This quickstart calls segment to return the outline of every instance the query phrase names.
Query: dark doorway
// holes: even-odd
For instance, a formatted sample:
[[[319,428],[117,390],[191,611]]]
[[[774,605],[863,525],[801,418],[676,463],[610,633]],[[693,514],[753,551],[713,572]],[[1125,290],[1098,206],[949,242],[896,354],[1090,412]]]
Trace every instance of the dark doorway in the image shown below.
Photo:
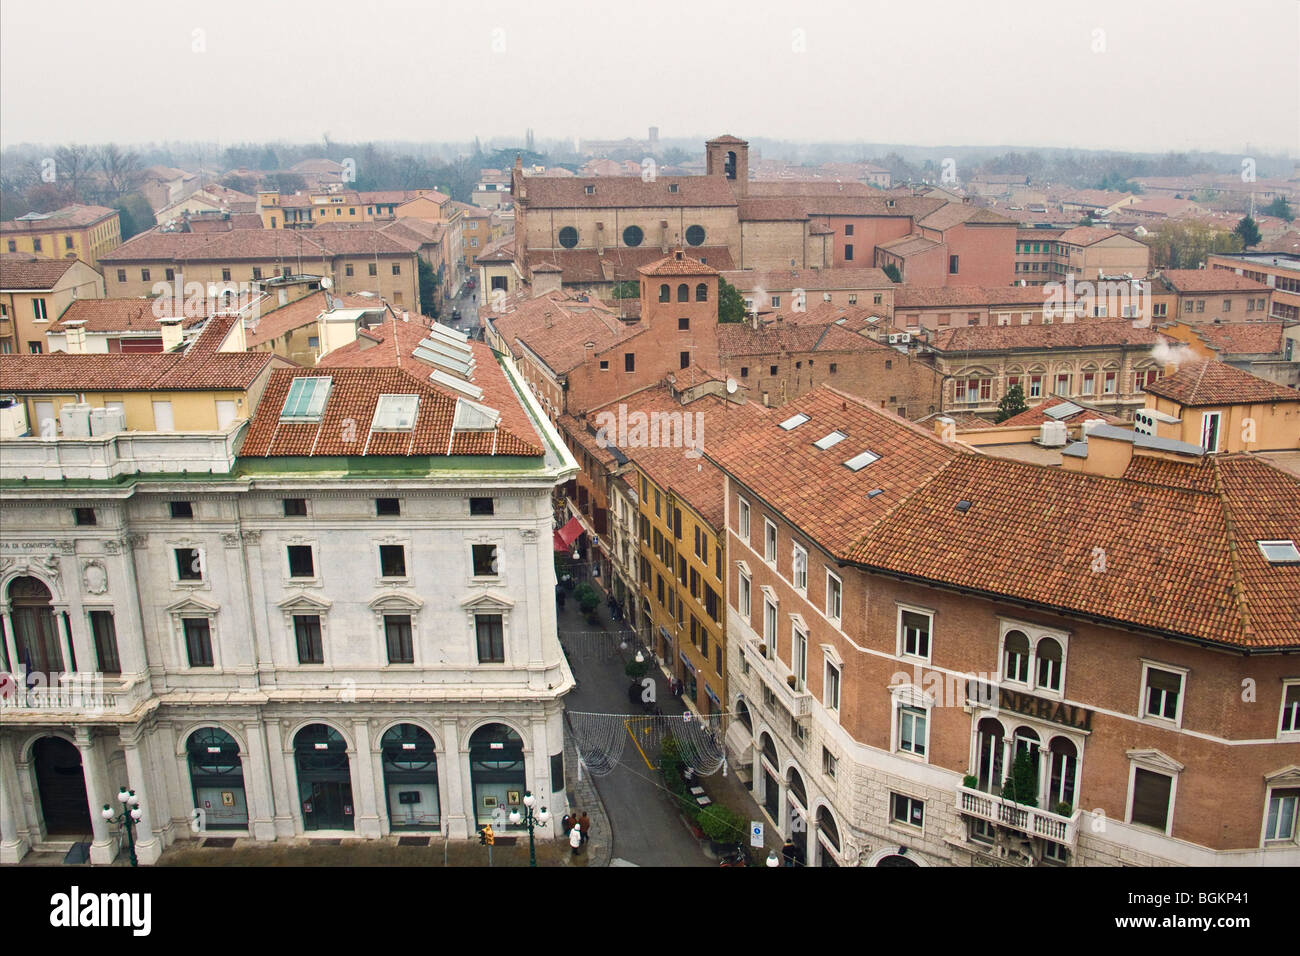
[[[227,733],[219,728],[209,727],[195,731],[187,741],[187,749],[194,803],[195,807],[203,811],[203,820],[207,829],[245,829],[248,824],[248,813],[239,747],[236,741]]]
[[[353,830],[355,820],[346,743],[337,731],[325,725],[313,724],[304,728],[296,735],[294,745],[304,830]]]
[[[33,759],[42,812],[47,836],[87,836],[92,832],[88,800],[80,752],[77,747],[62,738],[46,737],[37,741],[33,748]]]

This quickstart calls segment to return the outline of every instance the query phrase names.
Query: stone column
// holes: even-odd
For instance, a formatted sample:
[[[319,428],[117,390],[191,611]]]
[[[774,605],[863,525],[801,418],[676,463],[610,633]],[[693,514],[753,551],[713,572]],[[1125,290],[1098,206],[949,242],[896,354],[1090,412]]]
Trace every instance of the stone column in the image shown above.
[[[122,805],[116,798],[116,794],[104,794],[100,788],[104,769],[96,743],[89,728],[78,728],[76,732],[76,744],[80,752],[90,815],[93,838],[90,850],[91,864],[111,864],[118,853],[117,842],[102,814],[103,805],[108,804],[116,817],[122,812]]]
[[[5,655],[9,663],[9,670],[16,671],[19,667],[21,662],[17,652],[16,634],[9,608],[5,607],[0,613],[3,618],[5,645]]]
[[[443,803],[442,813],[445,831],[451,839],[468,839],[474,828],[474,821],[472,787],[468,772],[468,751],[460,748],[460,733],[457,722],[454,718],[445,720],[442,725],[445,750],[440,756],[440,799]]]
[[[242,766],[249,820],[248,825],[250,837],[260,841],[273,841],[277,838],[274,821],[274,803],[270,779],[270,768],[267,756],[267,750],[263,736],[263,724],[258,721],[248,721],[243,726],[247,750],[247,754]]]
[[[284,729],[278,719],[266,719],[263,724],[266,735],[266,750],[274,810],[273,822],[276,837],[293,837],[297,832],[297,815],[294,810],[298,803],[296,776],[291,777],[287,771],[292,762],[291,744],[286,744],[283,738]]]
[[[150,803],[153,782],[147,775],[144,748],[148,743],[140,734],[124,731],[121,736],[127,771],[129,788],[135,791],[140,803],[142,814],[136,830],[136,855],[141,864],[148,865],[157,861],[162,851],[162,840],[153,828],[154,810]],[[160,793],[157,798],[163,799]]]
[[[351,756],[350,763],[353,769],[354,794],[355,832],[369,838],[377,838],[381,835],[377,808],[373,758],[368,720],[360,719],[352,721],[357,751]]]
[[[0,864],[13,864],[19,862],[30,848],[28,841],[18,833],[21,822],[21,800],[17,766],[15,761],[13,740],[7,736],[0,736]]]

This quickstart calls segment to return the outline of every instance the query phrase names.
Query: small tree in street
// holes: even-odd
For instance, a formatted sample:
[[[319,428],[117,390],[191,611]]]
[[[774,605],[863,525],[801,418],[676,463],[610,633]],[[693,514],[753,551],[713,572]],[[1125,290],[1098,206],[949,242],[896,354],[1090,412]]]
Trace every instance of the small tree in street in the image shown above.
[[[744,299],[739,290],[723,278],[719,276],[718,311],[718,321],[722,323],[738,323],[744,321],[746,311]]]

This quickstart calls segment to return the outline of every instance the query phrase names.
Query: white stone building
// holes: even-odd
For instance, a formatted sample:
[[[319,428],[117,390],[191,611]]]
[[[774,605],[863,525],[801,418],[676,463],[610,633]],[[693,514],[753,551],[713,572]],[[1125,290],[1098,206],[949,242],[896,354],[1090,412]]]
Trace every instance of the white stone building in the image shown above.
[[[273,373],[254,416],[220,432],[5,439],[0,468],[0,593],[5,671],[16,672],[0,690],[0,862],[14,863],[31,850],[88,841],[91,862],[111,862],[119,839],[97,811],[127,785],[141,797],[138,856],[152,863],[171,842],[197,832],[271,840],[299,836],[379,838],[400,829],[470,838],[478,824],[502,820],[528,790],[556,809],[564,804],[562,698],[574,684],[556,634],[550,495],[577,467],[512,369],[489,361],[472,372],[474,385],[433,387],[427,369],[288,369]]]

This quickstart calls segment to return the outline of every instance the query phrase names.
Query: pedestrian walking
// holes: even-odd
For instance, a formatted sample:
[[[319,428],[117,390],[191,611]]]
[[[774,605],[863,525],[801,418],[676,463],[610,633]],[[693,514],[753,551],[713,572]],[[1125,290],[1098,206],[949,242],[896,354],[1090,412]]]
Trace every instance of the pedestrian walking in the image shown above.
[[[576,826],[570,831],[569,838],[569,842],[572,849],[571,855],[576,857],[582,844],[582,835],[580,831],[580,827]]]
[[[578,826],[581,832],[581,843],[585,844],[589,838],[591,823],[589,818],[585,811],[581,813],[578,822]]]
[[[570,814],[566,813],[562,819],[562,823],[563,833],[567,836],[572,828],[573,826],[574,819]]]

